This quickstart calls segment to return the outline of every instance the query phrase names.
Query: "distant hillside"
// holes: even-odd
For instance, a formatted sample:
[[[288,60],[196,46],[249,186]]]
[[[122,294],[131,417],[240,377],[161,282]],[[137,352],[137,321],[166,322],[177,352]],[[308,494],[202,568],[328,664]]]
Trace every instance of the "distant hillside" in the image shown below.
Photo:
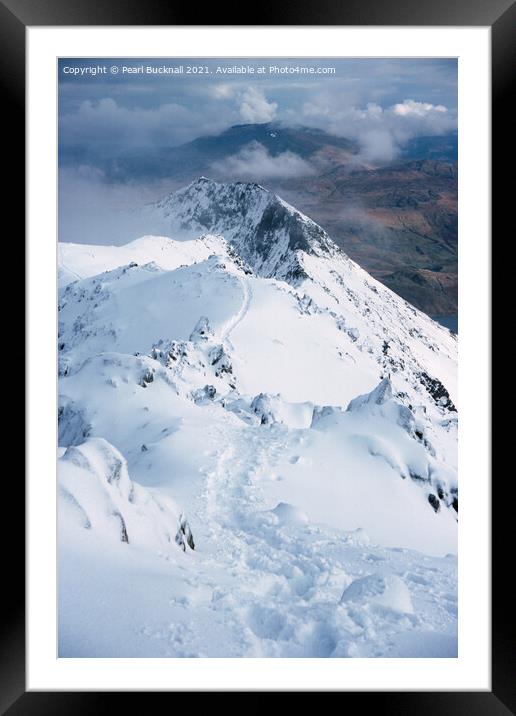
[[[454,314],[457,310],[457,163],[434,160],[421,160],[397,164],[372,170],[349,171],[340,167],[318,177],[285,183],[282,188],[283,194],[329,231],[336,242],[355,260],[393,290],[417,307],[430,314]]]

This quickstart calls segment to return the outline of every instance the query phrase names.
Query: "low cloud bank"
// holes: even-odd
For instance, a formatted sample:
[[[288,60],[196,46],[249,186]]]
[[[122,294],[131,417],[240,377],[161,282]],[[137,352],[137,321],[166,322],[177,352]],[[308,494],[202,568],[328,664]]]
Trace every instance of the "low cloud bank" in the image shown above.
[[[58,237],[60,242],[65,242],[108,245],[122,245],[145,234],[170,235],[166,225],[152,221],[148,216],[142,214],[141,209],[146,205],[177,188],[169,182],[142,185],[132,184],[114,184],[106,181],[102,172],[90,166],[83,165],[76,169],[66,168],[59,171],[58,214]]]
[[[270,179],[286,179],[312,175],[317,171],[310,163],[291,151],[285,151],[273,157],[260,142],[254,141],[244,147],[240,152],[225,159],[213,163],[212,168],[218,176],[230,179],[245,179],[259,181]]]
[[[342,107],[331,98],[326,96],[318,101],[305,103],[298,123],[324,130],[331,134],[356,140],[361,148],[358,159],[373,162],[387,162],[396,158],[405,144],[416,137],[445,135],[457,128],[457,115],[441,104],[436,105],[429,103],[406,99],[387,108],[382,107],[376,103],[368,103],[365,108],[355,107]]]

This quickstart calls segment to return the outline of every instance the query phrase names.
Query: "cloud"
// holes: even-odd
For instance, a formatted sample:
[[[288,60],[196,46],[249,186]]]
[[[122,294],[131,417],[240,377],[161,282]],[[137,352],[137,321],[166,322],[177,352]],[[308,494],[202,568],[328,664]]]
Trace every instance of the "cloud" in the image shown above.
[[[360,148],[360,159],[373,162],[389,161],[395,158],[406,143],[414,137],[443,135],[457,128],[457,115],[443,105],[406,99],[389,107],[385,108],[374,102],[368,103],[365,107],[341,106],[338,99],[326,95],[317,101],[304,103],[298,123],[325,130],[332,134],[356,140]]]
[[[333,60],[338,72],[333,76],[292,77],[288,79],[255,74],[253,79],[239,75],[218,76],[214,73],[201,76],[186,76],[173,80],[154,74],[141,76],[103,75],[82,78],[59,74],[60,166],[86,164],[105,168],[122,154],[173,147],[201,136],[215,135],[235,124],[278,121],[287,126],[308,125],[357,140],[365,156],[373,157],[375,146],[381,156],[386,156],[389,139],[382,133],[388,132],[393,152],[397,152],[410,137],[441,133],[456,128],[457,60],[411,59],[362,59]],[[201,61],[213,69],[221,63],[218,59]],[[262,58],[246,61],[255,66],[263,65]],[[162,65],[164,60],[149,60],[148,64]],[[86,59],[76,61],[86,66],[92,63]]]
[[[67,111],[61,114],[59,124],[59,141],[63,159],[70,150],[74,159],[86,164],[94,165],[96,160],[139,149],[177,146],[201,136],[215,135],[242,121],[253,123],[268,122],[275,118],[278,105],[274,102],[269,102],[261,91],[253,87],[238,91],[227,83],[219,83],[210,88],[208,95],[203,98],[194,94],[182,101],[164,102],[155,106],[126,105],[124,98],[118,99],[108,96],[92,99],[85,99],[74,105],[68,105]]]
[[[362,133],[359,139],[361,147],[361,156],[365,161],[378,162],[389,162],[397,156],[399,149],[391,133],[388,130],[376,129]]]
[[[250,87],[242,93],[240,108],[240,114],[243,120],[248,123],[264,123],[272,121],[276,116],[278,105],[276,102],[269,102],[266,98],[262,91],[254,87]]]
[[[222,84],[217,84],[208,88],[208,92],[213,98],[223,100],[232,98],[235,93],[235,88],[229,84],[220,83]]]
[[[311,175],[315,173],[314,167],[295,153],[288,151],[272,156],[264,146],[257,141],[253,141],[236,154],[218,162],[213,163],[212,167],[216,173],[226,178],[234,180],[248,179],[252,180],[281,179],[292,178]]]
[[[146,234],[169,235],[169,228],[155,216],[144,213],[140,210],[147,204],[155,201],[174,188],[169,181],[151,186],[147,184],[118,184],[108,181],[97,168],[86,165],[81,165],[76,168],[67,167],[59,170],[58,198],[59,230],[59,241],[64,242],[84,243],[106,245],[121,245]]]
[[[424,117],[433,112],[443,113],[447,113],[447,108],[442,105],[435,105],[428,103],[419,102],[412,100],[405,100],[401,103],[395,104],[392,109],[394,113],[403,116],[409,116],[411,115],[419,117]]]
[[[213,111],[203,111],[175,102],[171,102],[148,108],[123,106],[111,97],[104,97],[98,100],[83,100],[75,111],[66,113],[60,118],[60,148],[65,151],[79,147],[86,151],[86,159],[91,162],[98,156],[115,156],[118,152],[148,147],[174,146],[206,134],[216,134],[232,125],[239,116],[231,107],[213,103]]]

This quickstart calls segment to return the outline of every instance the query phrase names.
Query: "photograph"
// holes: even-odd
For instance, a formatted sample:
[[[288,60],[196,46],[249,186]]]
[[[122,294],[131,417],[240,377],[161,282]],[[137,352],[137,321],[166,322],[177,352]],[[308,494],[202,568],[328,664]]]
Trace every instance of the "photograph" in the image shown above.
[[[57,486],[57,655],[61,658],[458,658],[458,526],[459,514],[458,425],[458,275],[458,57],[60,57],[57,61],[57,375],[58,405]]]

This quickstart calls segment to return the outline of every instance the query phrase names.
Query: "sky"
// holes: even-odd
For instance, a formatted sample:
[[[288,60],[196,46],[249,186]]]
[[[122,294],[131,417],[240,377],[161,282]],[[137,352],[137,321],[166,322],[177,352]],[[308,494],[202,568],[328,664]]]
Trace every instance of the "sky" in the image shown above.
[[[445,134],[457,128],[457,59],[273,59],[137,58],[119,59],[101,58],[85,59],[61,58],[58,67],[59,106],[60,222],[66,227],[68,221],[81,222],[81,214],[91,212],[91,205],[102,215],[102,204],[131,204],[136,196],[153,198],[153,188],[148,186],[119,187],[105,177],[104,167],[121,156],[174,147],[206,135],[217,135],[233,125],[273,122],[279,125],[312,127],[354,140],[359,148],[359,158],[369,163],[394,160],[406,142],[416,137]],[[314,171],[302,158],[292,154],[278,159],[266,155],[262,146],[251,146],[238,155],[227,158],[228,166],[285,173],[289,176]],[[116,221],[116,215],[106,216],[105,221]],[[187,67],[198,68],[188,74]]]
[[[382,139],[395,147],[409,136],[440,134],[456,127],[457,107],[457,63],[455,59],[330,59],[324,60],[208,60],[204,59],[160,60],[131,59],[59,60],[59,140],[62,162],[72,162],[76,156],[94,162],[97,158],[136,148],[180,145],[201,136],[217,134],[233,125],[247,123],[277,122],[291,126],[301,125],[320,128],[340,136],[363,139],[371,154],[382,151]],[[182,67],[205,67],[210,74],[141,74],[122,69]],[[276,74],[274,68],[314,67],[314,74]],[[240,66],[254,68],[254,74],[231,74],[226,71]],[[326,69],[335,69],[333,74],[319,74]],[[259,67],[267,68],[263,75],[256,72]],[[100,67],[107,73],[90,73]],[[119,68],[113,75],[112,66]]]

